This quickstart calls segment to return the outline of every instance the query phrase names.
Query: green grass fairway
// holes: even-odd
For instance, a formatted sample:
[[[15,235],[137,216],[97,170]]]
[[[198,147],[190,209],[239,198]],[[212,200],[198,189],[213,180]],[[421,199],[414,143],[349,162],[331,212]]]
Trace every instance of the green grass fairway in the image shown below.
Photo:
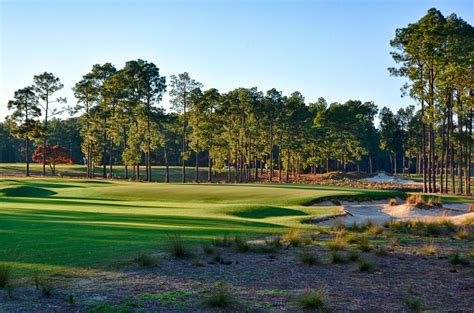
[[[198,243],[224,234],[254,236],[287,231],[292,228],[309,228],[314,226],[301,224],[301,219],[332,213],[332,209],[311,207],[304,204],[321,197],[344,195],[358,197],[387,197],[398,193],[394,191],[381,191],[301,185],[265,185],[261,184],[233,185],[138,183],[97,180],[54,178],[29,178],[5,177],[0,179],[0,262],[13,262],[17,274],[39,271],[49,272],[88,269],[128,261],[142,251],[157,251],[165,247],[167,235],[179,233],[190,243]]]

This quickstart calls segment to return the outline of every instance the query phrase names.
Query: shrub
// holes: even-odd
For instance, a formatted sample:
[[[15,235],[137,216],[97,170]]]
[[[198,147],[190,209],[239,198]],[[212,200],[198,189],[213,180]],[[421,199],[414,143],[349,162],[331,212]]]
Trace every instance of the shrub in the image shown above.
[[[344,263],[345,261],[343,257],[338,251],[333,250],[331,251],[330,252],[330,261],[333,263]]]
[[[341,236],[336,236],[334,239],[329,242],[328,243],[328,248],[332,251],[337,251],[342,250],[348,245],[339,237]]]
[[[396,247],[400,246],[400,239],[397,237],[391,237],[390,239],[389,237],[388,243],[389,245],[392,249]]]
[[[470,234],[469,233],[466,229],[460,229],[456,234],[456,238],[459,239],[468,239]]]
[[[299,295],[297,299],[297,303],[302,309],[307,310],[327,311],[328,309],[329,301],[328,294],[327,290],[323,288],[320,288],[316,290],[307,290],[300,295]]]
[[[290,246],[292,246],[296,247],[300,246],[302,242],[300,232],[297,230],[291,230],[284,235],[283,239],[288,242]]]
[[[422,310],[422,303],[420,298],[416,297],[410,297],[406,299],[405,298],[404,303],[408,310],[416,312],[418,312]]]
[[[4,265],[0,265],[0,288],[2,288],[2,289],[9,285],[9,283],[11,279],[12,266],[10,265],[2,264]]]
[[[143,254],[145,253],[141,254],[134,259],[134,261],[143,267],[150,267],[154,265],[154,259],[148,254]]]
[[[238,252],[243,252],[241,253],[248,252],[250,249],[250,247],[248,243],[240,236],[235,236],[234,240],[235,250]]]
[[[406,199],[406,203],[408,204],[412,204],[412,205],[417,203],[417,196],[413,194],[409,194]]]
[[[390,198],[388,201],[388,205],[391,206],[396,206],[397,204],[397,200],[394,198]]]
[[[427,202],[427,205],[430,206],[441,206],[442,204],[442,202],[440,198],[438,197],[430,197]]]
[[[182,258],[188,256],[189,252],[188,254],[187,248],[182,239],[180,235],[176,234],[177,235],[169,235],[168,238],[168,247],[170,254],[176,258]]]
[[[362,251],[364,252],[368,252],[372,250],[372,247],[368,239],[365,236],[360,238],[357,244],[357,248]]]
[[[354,262],[358,260],[359,258],[359,253],[357,251],[351,250],[348,255],[348,259],[352,262]]]
[[[468,265],[470,264],[469,260],[463,257],[460,253],[456,252],[449,256],[449,260],[451,264],[456,265]]]
[[[212,291],[210,297],[204,301],[203,300],[203,304],[210,307],[221,308],[228,308],[234,306],[237,302],[227,289],[222,286]]]
[[[361,272],[372,272],[374,269],[374,264],[371,262],[367,260],[361,260],[358,265],[358,271]]]
[[[307,252],[303,252],[298,257],[300,262],[305,265],[315,265],[320,263],[318,257],[315,255]]]
[[[422,246],[421,250],[424,254],[433,255],[437,253],[438,251],[438,249],[436,245],[435,246],[433,242],[429,243],[431,244],[426,244]]]

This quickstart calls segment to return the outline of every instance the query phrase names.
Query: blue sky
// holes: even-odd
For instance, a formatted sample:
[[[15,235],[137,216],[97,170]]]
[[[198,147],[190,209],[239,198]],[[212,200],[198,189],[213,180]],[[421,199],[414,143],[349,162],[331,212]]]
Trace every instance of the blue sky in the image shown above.
[[[431,6],[440,9],[444,15],[455,13],[473,25],[474,5],[473,0],[413,1],[312,1],[228,0],[126,1],[96,0],[80,1],[0,0],[0,121],[7,113],[6,105],[15,90],[31,84],[33,75],[48,71],[60,77],[66,88],[57,95],[66,96],[70,105],[76,104],[70,88],[96,63],[110,62],[121,68],[127,60],[141,58],[156,63],[163,75],[168,76],[186,71],[207,88],[214,87],[224,92],[237,87],[258,87],[261,91],[274,87],[288,94],[296,90],[301,91],[309,103],[322,96],[329,102],[342,102],[349,99],[372,100],[381,108],[385,106],[395,109],[414,102],[410,99],[400,97],[401,79],[390,77],[386,68],[394,65],[390,55],[389,41],[393,38],[395,30],[419,19]],[[169,108],[167,95],[161,104]]]

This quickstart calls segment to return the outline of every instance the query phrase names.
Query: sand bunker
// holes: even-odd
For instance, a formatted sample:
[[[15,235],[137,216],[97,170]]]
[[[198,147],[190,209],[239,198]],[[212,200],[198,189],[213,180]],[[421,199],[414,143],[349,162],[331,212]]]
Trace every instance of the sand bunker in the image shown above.
[[[381,225],[386,222],[397,220],[418,220],[428,222],[433,222],[437,221],[448,220],[456,224],[463,224],[466,220],[474,218],[474,212],[468,212],[468,208],[467,204],[451,204],[438,207],[421,208],[411,204],[402,203],[402,200],[398,199],[399,204],[392,206],[387,204],[388,200],[378,201],[356,202],[340,201],[340,205],[335,205],[334,202],[328,201],[321,203],[315,204],[315,206],[337,206],[341,208],[341,214],[329,218],[312,220],[312,222],[321,225],[330,226],[336,223],[341,223],[348,225],[355,223],[359,224],[369,221]]]
[[[393,183],[397,184],[406,185],[421,184],[414,181],[410,180],[403,179],[392,176],[390,176],[382,172],[372,177],[361,179],[369,182],[380,183]]]

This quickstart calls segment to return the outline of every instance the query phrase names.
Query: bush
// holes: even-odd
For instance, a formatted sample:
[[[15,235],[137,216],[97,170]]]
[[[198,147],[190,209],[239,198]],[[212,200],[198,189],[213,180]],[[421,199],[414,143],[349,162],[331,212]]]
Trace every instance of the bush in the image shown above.
[[[10,265],[2,264],[4,265],[0,265],[0,288],[2,288],[2,289],[8,286],[11,279],[12,266]]]
[[[456,252],[449,256],[449,260],[451,264],[456,265],[468,265],[470,264],[469,260],[462,256],[460,253]]]
[[[313,254],[307,252],[303,252],[298,257],[300,262],[305,265],[315,265],[320,263],[320,262],[317,256]]]
[[[339,237],[341,236],[336,236],[334,239],[329,242],[328,243],[328,248],[332,251],[337,251],[342,250],[348,245]]]
[[[135,258],[134,261],[143,267],[150,267],[154,265],[154,260],[150,255],[146,254],[141,254]]]
[[[182,239],[180,235],[176,234],[177,235],[169,235],[168,238],[168,247],[170,254],[176,258],[182,258],[188,256],[189,252],[188,254],[187,248]]]
[[[374,269],[374,264],[371,262],[367,260],[361,260],[358,265],[358,271],[361,272],[372,272]]]
[[[329,303],[328,294],[327,289],[320,288],[316,290],[307,290],[300,295],[297,299],[297,303],[299,307],[305,310],[327,311]]]
[[[300,232],[297,230],[291,230],[284,235],[283,239],[288,242],[290,246],[296,247],[300,246],[302,242]]]
[[[224,234],[223,238],[222,239],[216,238],[213,240],[213,244],[216,246],[221,247],[230,247],[232,245],[232,241],[229,238],[227,234]]]
[[[362,251],[364,252],[368,252],[372,250],[372,247],[368,239],[365,236],[360,238],[357,244],[357,248]]]
[[[372,235],[379,235],[383,233],[384,232],[383,228],[375,224],[367,228],[367,232]]]
[[[431,244],[426,244],[422,246],[421,250],[424,254],[433,255],[437,253],[438,251],[438,249],[436,245],[435,246],[433,242],[429,243]]]
[[[406,203],[408,204],[412,204],[413,205],[417,203],[417,196],[413,194],[409,194],[406,199]]]
[[[239,236],[235,236],[234,241],[235,249],[237,252],[241,252],[244,253],[249,251],[250,249],[250,247],[248,243],[243,238]]]
[[[214,290],[213,290],[209,298],[204,301],[203,300],[203,304],[210,307],[221,308],[228,308],[233,306],[237,304],[237,302],[227,289],[223,287],[220,287]]]
[[[456,234],[456,238],[459,239],[468,239],[470,236],[469,232],[465,229],[460,229]]]
[[[43,279],[40,283],[41,292],[44,298],[45,297],[49,297],[52,295],[53,291],[53,285],[51,281],[47,279]]]

